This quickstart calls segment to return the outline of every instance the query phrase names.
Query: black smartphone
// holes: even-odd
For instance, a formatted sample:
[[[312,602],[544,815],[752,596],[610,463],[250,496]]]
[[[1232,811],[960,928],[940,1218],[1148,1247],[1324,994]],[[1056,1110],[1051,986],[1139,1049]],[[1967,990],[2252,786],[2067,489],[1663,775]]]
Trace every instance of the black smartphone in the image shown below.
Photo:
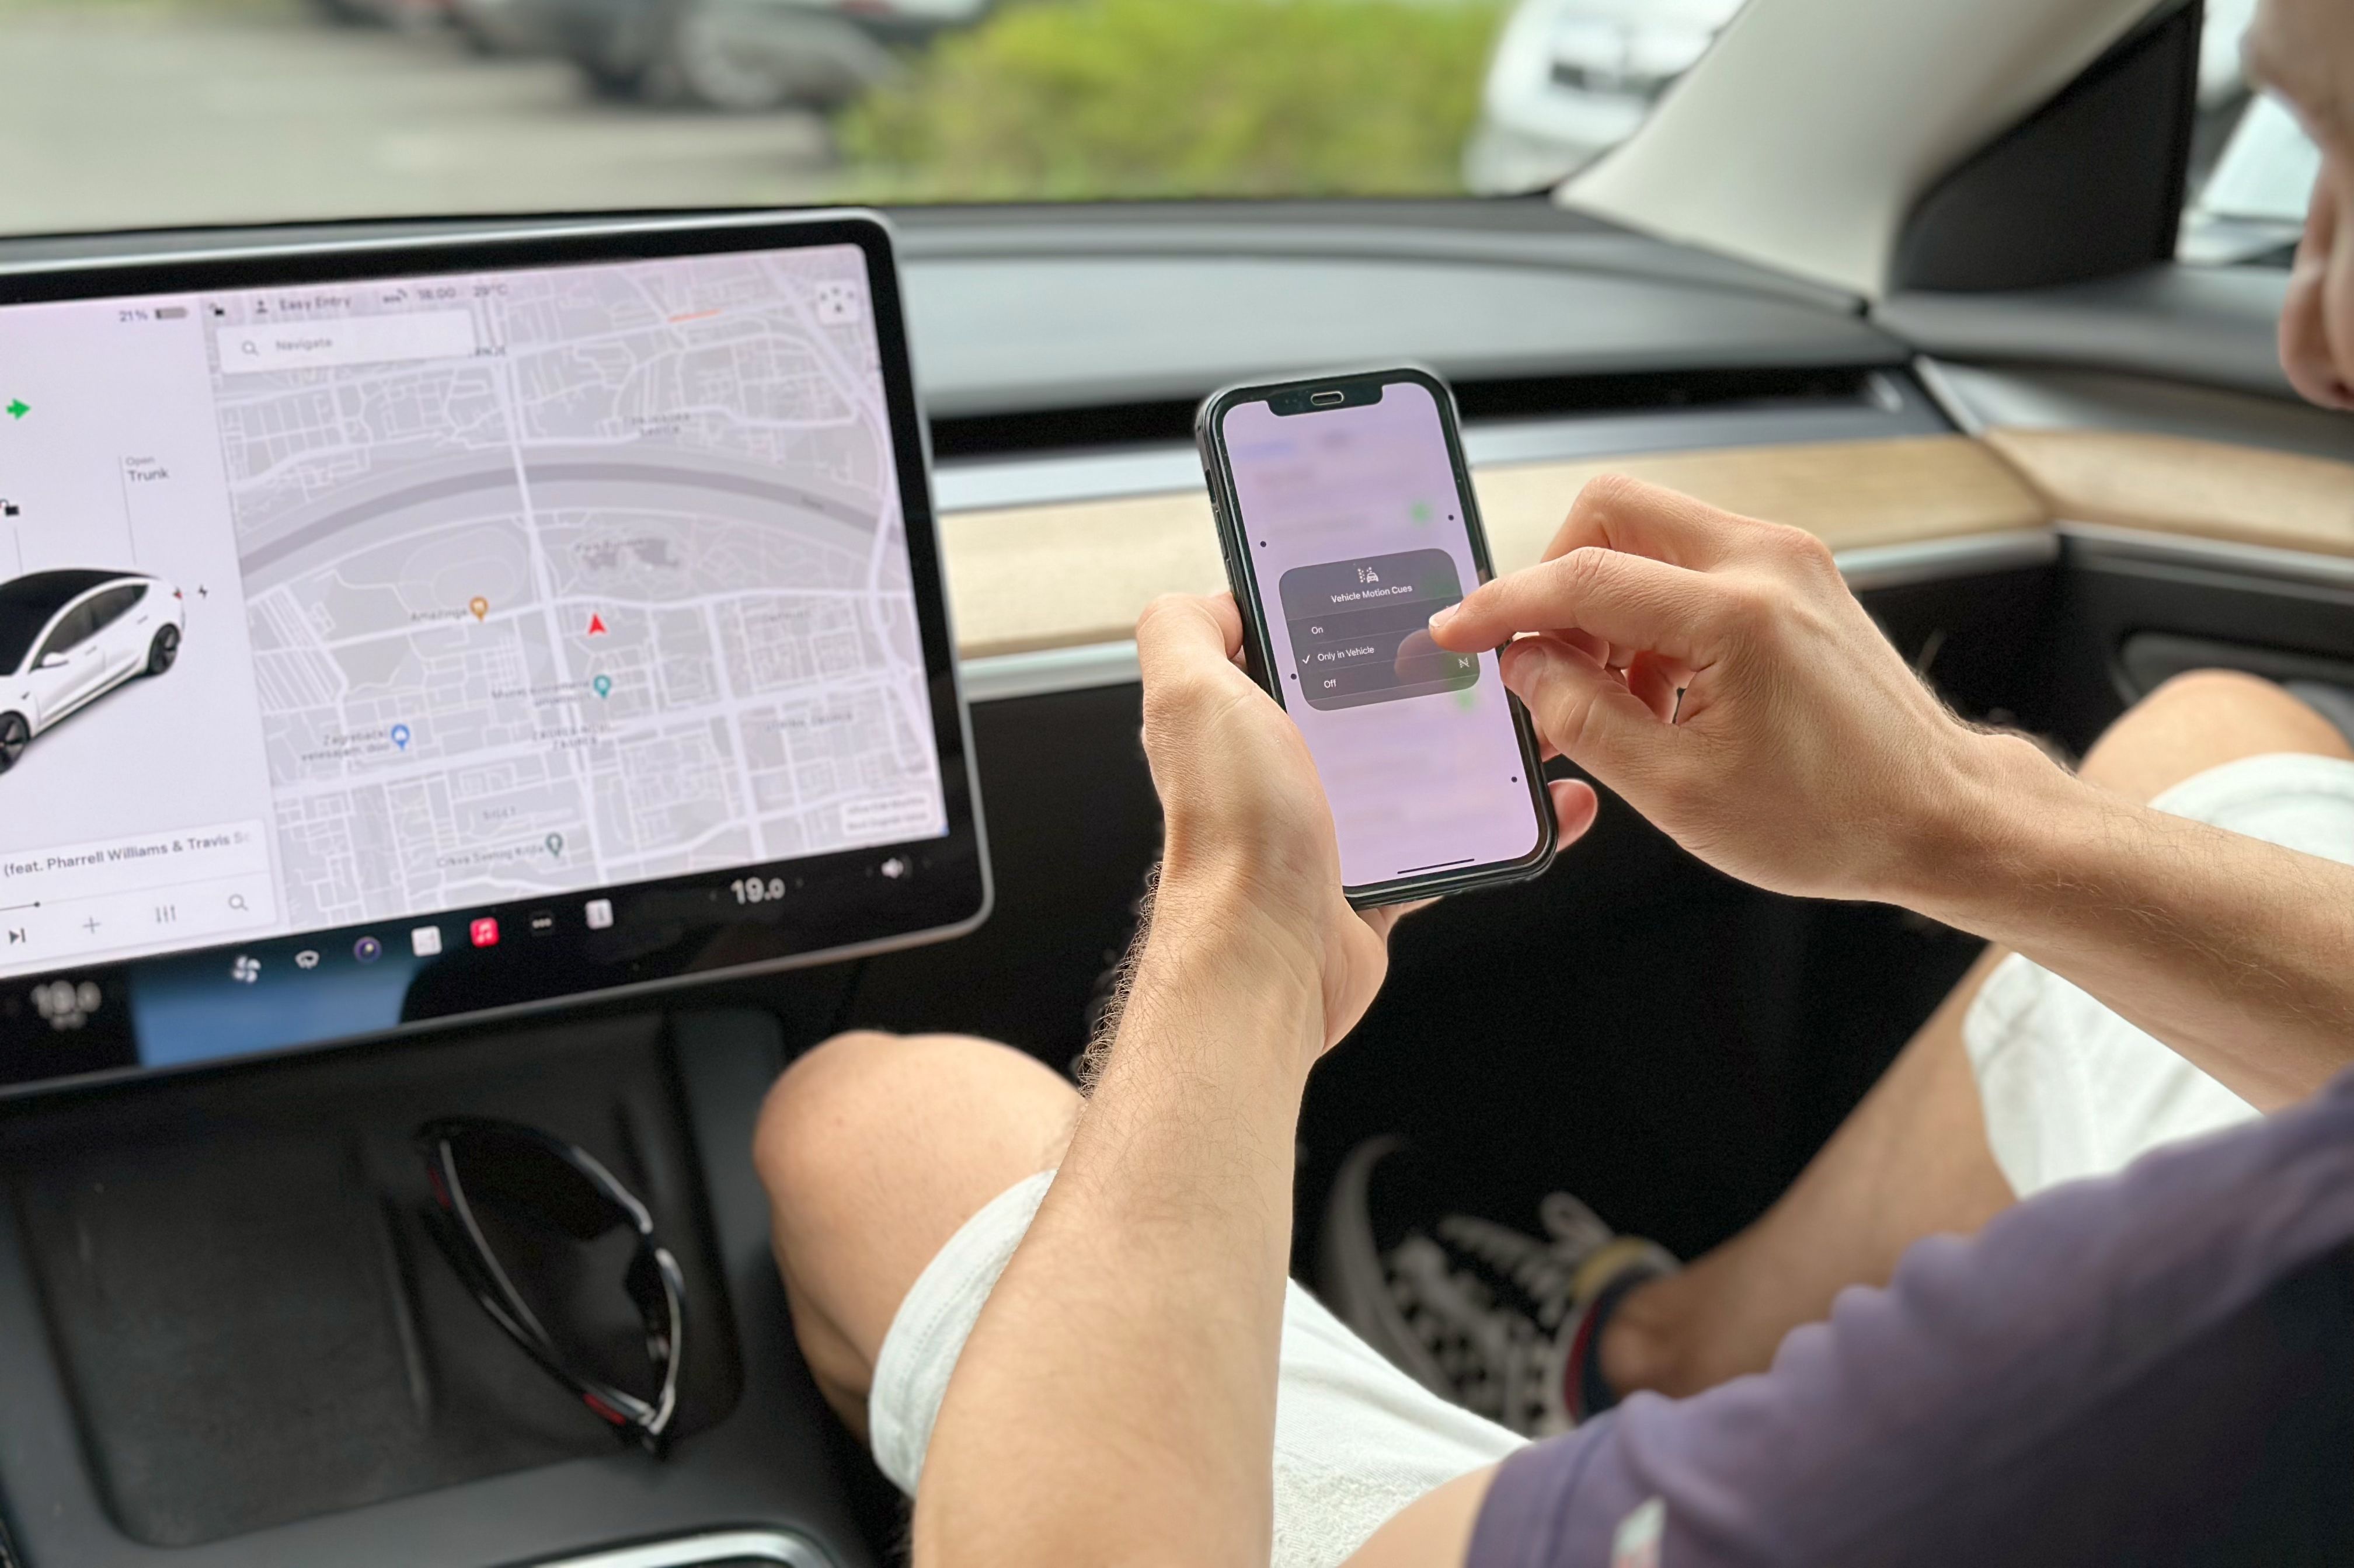
[[[1439,649],[1427,634],[1428,620],[1492,575],[1448,387],[1432,372],[1409,366],[1225,389],[1204,403],[1195,427],[1230,583],[1243,615],[1247,667],[1296,720],[1314,758],[1335,819],[1346,896],[1362,908],[1537,876],[1555,853],[1555,826],[1531,721],[1502,683],[1496,652],[1458,653]]]

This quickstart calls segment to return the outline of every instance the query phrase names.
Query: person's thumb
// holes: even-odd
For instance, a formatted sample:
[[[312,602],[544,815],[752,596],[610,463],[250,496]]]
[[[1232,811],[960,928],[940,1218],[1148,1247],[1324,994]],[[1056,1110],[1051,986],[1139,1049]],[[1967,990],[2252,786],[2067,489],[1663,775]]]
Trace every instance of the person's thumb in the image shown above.
[[[1500,656],[1504,683],[1526,705],[1540,734],[1551,746],[1625,798],[1639,792],[1641,781],[1657,769],[1660,747],[1672,739],[1672,730],[1616,675],[1580,652],[1543,637],[1514,641]]]

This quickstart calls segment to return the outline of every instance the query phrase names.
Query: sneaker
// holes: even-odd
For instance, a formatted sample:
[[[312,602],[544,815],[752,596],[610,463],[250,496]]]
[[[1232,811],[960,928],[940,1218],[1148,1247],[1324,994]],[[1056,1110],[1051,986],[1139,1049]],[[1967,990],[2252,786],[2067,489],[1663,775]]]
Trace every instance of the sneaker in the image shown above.
[[[1617,1235],[1586,1206],[1567,1193],[1551,1192],[1539,1204],[1540,1237],[1477,1215],[1447,1212],[1431,1164],[1392,1137],[1362,1142],[1343,1162],[1328,1202],[1319,1257],[1322,1291],[1338,1317],[1403,1371],[1437,1394],[1525,1436],[1562,1432],[1612,1402],[1591,1354],[1599,1325],[1629,1288],[1677,1268],[1674,1257],[1647,1239]]]

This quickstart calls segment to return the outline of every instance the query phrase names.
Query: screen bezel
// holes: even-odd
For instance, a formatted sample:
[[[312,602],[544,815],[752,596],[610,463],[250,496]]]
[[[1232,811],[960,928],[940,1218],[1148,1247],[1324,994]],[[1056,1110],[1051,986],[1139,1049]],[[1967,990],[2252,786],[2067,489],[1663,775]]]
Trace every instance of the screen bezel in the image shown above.
[[[1272,676],[1278,662],[1253,556],[1241,526],[1241,506],[1225,433],[1225,417],[1240,405],[1266,402],[1279,415],[1306,417],[1380,401],[1389,385],[1410,384],[1428,391],[1436,407],[1479,583],[1492,579],[1494,568],[1461,440],[1452,389],[1435,372],[1415,365],[1379,369],[1345,371],[1276,383],[1236,386],[1215,392],[1199,408],[1195,429],[1227,577],[1243,621],[1246,666],[1255,681],[1288,712],[1284,689]],[[1535,849],[1519,859],[1342,889],[1352,906],[1365,908],[1439,896],[1473,888],[1526,881],[1543,874],[1557,854],[1557,830],[1533,725],[1518,697],[1506,693],[1540,835]],[[1339,401],[1310,401],[1338,392]]]
[[[879,213],[848,209],[692,219],[550,224],[425,238],[303,243],[0,265],[0,306],[301,288],[424,276],[639,262],[746,251],[854,245],[864,255],[949,830],[947,836],[565,894],[566,904],[610,891],[620,917],[601,942],[585,941],[568,982],[591,960],[613,979],[514,997],[515,976],[482,970],[485,1001],[410,1018],[406,992],[400,1021],[157,1067],[138,1061],[132,992],[141,975],[246,952],[292,951],[319,933],[255,938],[22,974],[0,982],[0,1098],[111,1078],[201,1071],[260,1056],[377,1042],[814,966],[955,938],[986,920],[994,898],[968,706],[963,696],[930,475],[930,435],[917,393],[891,226]],[[697,938],[705,953],[761,936],[748,917],[698,922],[675,894],[684,884],[718,887],[756,872],[809,873],[823,895],[840,889],[844,911],[820,937],[783,937],[792,950],[695,968]],[[23,1005],[32,988],[62,980],[100,987],[91,1028],[51,1040]],[[660,932],[680,932],[659,955],[630,951],[620,941],[632,894],[643,895]],[[772,906],[763,914],[771,938],[812,912]],[[873,868],[898,853],[919,869],[902,879],[876,879]],[[419,918],[454,921],[477,911],[454,909]],[[405,917],[376,923],[393,931],[409,925]]]

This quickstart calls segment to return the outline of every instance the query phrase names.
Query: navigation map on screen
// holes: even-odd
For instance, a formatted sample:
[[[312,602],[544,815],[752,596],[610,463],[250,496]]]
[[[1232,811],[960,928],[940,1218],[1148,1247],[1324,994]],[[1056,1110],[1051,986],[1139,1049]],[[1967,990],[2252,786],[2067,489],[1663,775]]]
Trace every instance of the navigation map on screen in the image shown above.
[[[0,310],[0,974],[345,926],[935,837],[949,832],[864,252],[849,245],[298,289],[27,305]]]

